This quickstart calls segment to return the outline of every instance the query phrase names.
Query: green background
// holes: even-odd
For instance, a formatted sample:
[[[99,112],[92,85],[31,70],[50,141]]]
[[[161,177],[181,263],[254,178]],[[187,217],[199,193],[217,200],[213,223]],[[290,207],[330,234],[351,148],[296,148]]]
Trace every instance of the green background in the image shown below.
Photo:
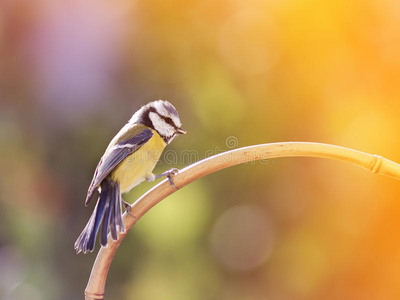
[[[126,1],[104,1],[4,0],[0,5],[0,299],[81,299],[96,253],[76,256],[73,245],[93,210],[93,205],[84,208],[86,192],[97,163],[110,140],[140,106],[155,99],[170,100],[179,111],[187,135],[178,137],[167,149],[154,173],[160,173],[172,167],[181,168],[202,158],[236,147],[272,142],[295,141],[325,142],[378,154],[400,163],[398,132],[400,128],[400,5],[398,0],[323,1],[307,0]],[[189,185],[157,205],[136,224],[120,247],[111,267],[106,287],[106,299],[400,299],[400,183],[393,179],[377,176],[349,164],[312,158],[287,158],[242,165],[212,174]],[[125,200],[133,202],[154,184],[144,183],[125,196]]]

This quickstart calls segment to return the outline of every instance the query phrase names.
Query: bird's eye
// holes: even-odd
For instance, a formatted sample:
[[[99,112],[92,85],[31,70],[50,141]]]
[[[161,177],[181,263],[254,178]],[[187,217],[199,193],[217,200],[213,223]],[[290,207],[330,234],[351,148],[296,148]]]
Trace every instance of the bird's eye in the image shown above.
[[[171,118],[167,117],[165,119],[166,123],[167,123],[172,126],[175,127],[175,125],[172,120]]]

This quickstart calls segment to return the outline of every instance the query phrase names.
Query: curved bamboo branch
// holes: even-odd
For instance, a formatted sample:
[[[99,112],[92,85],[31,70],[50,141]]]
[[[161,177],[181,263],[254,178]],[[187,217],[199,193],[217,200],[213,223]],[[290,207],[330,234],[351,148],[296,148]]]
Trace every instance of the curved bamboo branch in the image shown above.
[[[327,144],[304,142],[285,142],[281,143],[274,143],[251,146],[229,151],[210,157],[188,166],[180,171],[174,178],[174,185],[180,188],[199,178],[222,169],[243,163],[259,160],[264,160],[281,157],[316,157],[340,160],[349,162],[364,168],[374,173],[389,176],[400,179],[400,165],[382,157],[343,147]],[[149,209],[171,194],[176,191],[169,183],[168,180],[164,180],[147,192],[134,203],[131,205],[131,213],[134,217],[125,213],[123,220],[127,230],[124,234],[120,235],[117,241],[113,241],[109,236],[108,247],[100,249],[92,269],[88,284],[85,291],[85,300],[104,299],[105,283],[110,265],[116,251],[129,230]]]

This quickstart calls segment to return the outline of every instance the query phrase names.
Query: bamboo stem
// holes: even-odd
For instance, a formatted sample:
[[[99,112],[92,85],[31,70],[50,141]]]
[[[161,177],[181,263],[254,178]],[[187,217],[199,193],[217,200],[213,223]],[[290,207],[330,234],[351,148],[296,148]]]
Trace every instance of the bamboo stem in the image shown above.
[[[229,151],[216,155],[210,157],[188,166],[181,170],[178,174],[174,176],[174,185],[180,188],[199,178],[222,169],[243,163],[260,160],[264,160],[282,157],[315,157],[332,159],[346,161],[364,168],[374,173],[389,176],[400,180],[400,165],[383,157],[366,153],[343,147],[328,144],[304,142],[283,142],[258,145],[241,148]],[[120,235],[117,241],[113,241],[109,236],[107,248],[102,247],[99,252],[93,266],[89,281],[85,291],[85,300],[103,299],[104,297],[106,279],[110,265],[117,249],[132,226],[152,207],[171,194],[176,191],[169,183],[168,180],[164,180],[147,192],[134,203],[131,206],[131,213],[134,217],[125,213],[123,219],[125,225],[127,230],[124,234]]]

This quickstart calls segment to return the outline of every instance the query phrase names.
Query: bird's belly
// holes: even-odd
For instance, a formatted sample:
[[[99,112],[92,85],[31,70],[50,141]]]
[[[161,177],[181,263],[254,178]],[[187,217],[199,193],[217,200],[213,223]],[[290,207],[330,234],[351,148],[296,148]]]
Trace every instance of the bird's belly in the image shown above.
[[[156,140],[150,141],[146,144],[142,146],[139,150],[125,158],[113,171],[111,175],[112,179],[120,183],[120,187],[121,193],[127,192],[135,186],[145,180],[145,176],[151,173],[159,159],[162,152],[165,146],[165,144],[161,138],[159,138],[161,141]],[[151,138],[155,140],[155,137]]]

